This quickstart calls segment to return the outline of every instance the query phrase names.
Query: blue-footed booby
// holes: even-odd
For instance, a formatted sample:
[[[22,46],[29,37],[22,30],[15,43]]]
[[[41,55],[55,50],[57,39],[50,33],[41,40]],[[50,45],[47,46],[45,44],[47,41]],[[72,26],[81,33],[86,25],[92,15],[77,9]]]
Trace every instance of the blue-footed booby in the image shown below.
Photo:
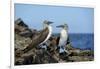
[[[29,43],[29,46],[28,46],[22,51],[27,52],[33,48],[37,46],[40,46],[42,49],[43,44],[47,45],[45,44],[47,40],[51,37],[52,33],[52,28],[50,24],[54,23],[53,22],[45,20],[43,23],[43,30],[39,31],[37,35],[36,33],[36,35],[32,37],[32,41],[30,45]]]
[[[58,44],[59,49],[59,53],[65,53],[63,52],[68,53],[67,49],[66,51],[65,48],[65,47],[68,41],[68,26],[69,25],[65,24],[63,25],[55,26],[58,28],[62,28],[61,32],[60,33],[60,38]]]
[[[46,28],[48,29],[48,34],[44,41],[39,44],[40,47],[43,48],[47,49],[48,43],[47,45],[47,40],[51,37],[52,33],[52,26],[50,24],[54,23],[53,22],[45,20],[43,25],[43,29],[47,29]],[[43,36],[45,36],[44,34]]]

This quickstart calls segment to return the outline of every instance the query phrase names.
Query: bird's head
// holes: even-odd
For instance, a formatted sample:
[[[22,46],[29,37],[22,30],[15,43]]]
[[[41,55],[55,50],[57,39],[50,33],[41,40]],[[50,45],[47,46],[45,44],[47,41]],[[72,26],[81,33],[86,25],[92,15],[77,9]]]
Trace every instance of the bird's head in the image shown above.
[[[58,28],[68,29],[68,25],[66,24],[62,24],[64,25],[55,26]]]
[[[45,20],[43,23],[44,28],[49,26],[49,25],[53,23],[53,22]]]

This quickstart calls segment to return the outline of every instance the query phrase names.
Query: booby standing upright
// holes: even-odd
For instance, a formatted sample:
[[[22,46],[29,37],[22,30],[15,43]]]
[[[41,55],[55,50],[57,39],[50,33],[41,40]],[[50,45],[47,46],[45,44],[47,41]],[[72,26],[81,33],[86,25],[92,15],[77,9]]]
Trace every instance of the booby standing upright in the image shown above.
[[[62,28],[61,32],[60,33],[60,37],[58,45],[59,49],[59,53],[65,53],[63,52],[68,53],[67,49],[66,51],[65,49],[66,43],[67,45],[68,37],[68,26],[69,25],[65,24],[63,25],[55,26],[58,28]]]
[[[48,29],[48,34],[44,41],[39,44],[41,47],[41,48],[45,48],[46,50],[48,43],[47,45],[47,40],[51,37],[52,33],[52,26],[50,24],[54,23],[53,22],[45,20],[43,25],[43,29],[47,29],[46,28]],[[45,36],[45,35],[44,34],[44,36]]]
[[[43,44],[45,44],[48,39],[49,39],[52,34],[52,28],[50,24],[54,23],[53,22],[45,20],[43,23],[44,27],[43,25],[43,30],[39,31],[38,34],[32,37],[32,41],[30,45],[29,43],[29,46],[28,46],[22,51],[27,52],[30,50],[34,47],[37,46],[41,46],[42,48]]]

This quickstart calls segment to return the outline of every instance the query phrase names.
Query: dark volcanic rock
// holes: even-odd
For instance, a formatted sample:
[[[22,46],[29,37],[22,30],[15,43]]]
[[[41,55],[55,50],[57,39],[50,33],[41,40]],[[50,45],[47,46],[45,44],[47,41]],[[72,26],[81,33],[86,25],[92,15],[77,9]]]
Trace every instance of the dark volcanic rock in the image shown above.
[[[15,20],[15,24],[20,25],[18,26],[27,27],[28,29],[28,24],[27,26],[21,18],[17,18],[19,19]]]
[[[21,18],[20,18],[16,20],[15,23],[15,33],[18,34],[23,37],[26,37],[33,38],[31,37],[37,33],[37,30],[33,29],[30,29],[28,26],[28,24],[27,26]]]

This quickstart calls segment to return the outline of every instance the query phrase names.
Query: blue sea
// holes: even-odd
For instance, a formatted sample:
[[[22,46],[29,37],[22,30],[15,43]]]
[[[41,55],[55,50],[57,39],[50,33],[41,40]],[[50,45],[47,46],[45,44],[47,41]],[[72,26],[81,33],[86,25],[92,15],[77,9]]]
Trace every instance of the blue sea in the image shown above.
[[[88,33],[89,34],[85,33],[87,34],[79,33],[75,34],[77,33],[73,34],[75,33],[71,34],[69,34],[69,38],[71,43],[73,47],[77,48],[84,49],[94,50],[94,34],[90,33],[92,34]],[[60,34],[55,34],[58,35]]]

